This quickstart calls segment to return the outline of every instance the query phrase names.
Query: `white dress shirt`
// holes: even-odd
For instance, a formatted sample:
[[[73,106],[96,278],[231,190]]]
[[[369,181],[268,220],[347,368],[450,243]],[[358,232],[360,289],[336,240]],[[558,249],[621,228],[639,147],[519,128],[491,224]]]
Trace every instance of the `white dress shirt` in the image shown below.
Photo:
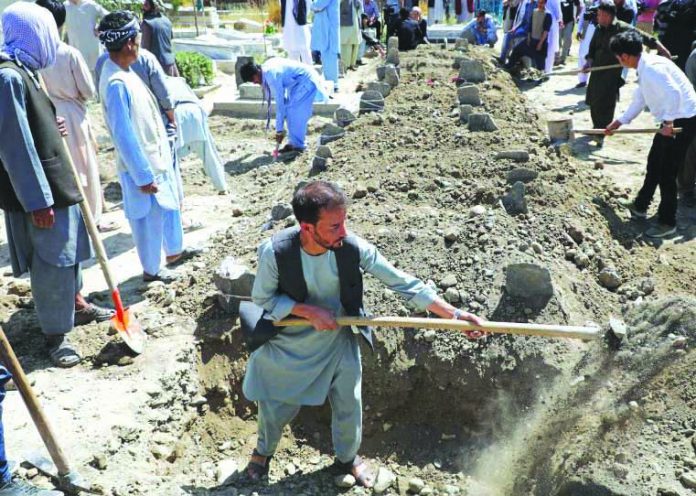
[[[629,107],[618,120],[623,124],[628,124],[641,112],[646,105],[653,116],[660,122],[692,117],[696,115],[696,92],[685,74],[668,58],[647,53],[643,53],[640,58],[637,69],[638,77],[638,86],[634,93],[633,99]]]

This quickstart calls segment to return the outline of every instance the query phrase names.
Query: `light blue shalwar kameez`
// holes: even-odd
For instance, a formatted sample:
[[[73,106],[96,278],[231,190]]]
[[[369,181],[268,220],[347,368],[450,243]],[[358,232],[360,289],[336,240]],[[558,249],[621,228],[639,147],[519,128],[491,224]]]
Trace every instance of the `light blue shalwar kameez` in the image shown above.
[[[483,45],[487,44],[494,45],[498,39],[496,29],[496,24],[494,20],[490,15],[486,14],[483,24],[486,32],[482,32],[478,29],[480,25],[477,19],[473,19],[464,27],[460,36],[462,38],[473,39],[476,45]]]
[[[321,405],[329,398],[332,410],[332,436],[337,459],[344,463],[353,461],[358,451],[362,437],[361,363],[358,342],[361,337],[345,327],[335,331],[317,331],[312,327],[294,327],[285,329],[250,355],[242,391],[249,400],[259,402],[257,451],[264,456],[270,456],[275,452],[284,428],[295,416],[302,405]],[[373,245],[358,237],[361,270],[373,275],[394,291],[406,298],[416,309],[423,310],[436,300],[435,291],[419,280],[397,269],[386,260]],[[303,272],[308,291],[305,303],[331,310],[337,317],[344,314],[340,299],[340,289],[335,254],[331,251],[314,257],[302,251],[301,256]],[[278,292],[278,269],[270,239],[260,246],[258,271],[252,293],[253,301],[268,311],[272,319],[279,320],[288,317],[296,303],[289,296]]]
[[[341,47],[340,32],[340,0],[315,0],[310,8],[314,14],[311,36],[311,50],[321,52],[321,57],[323,74],[325,79],[334,82],[334,90],[338,88],[339,65],[338,62]]]
[[[16,278],[29,271],[34,302],[41,329],[47,335],[61,335],[70,331],[74,325],[75,295],[81,290],[80,263],[91,257],[91,248],[87,232],[78,205],[62,208],[54,208],[55,222],[52,228],[40,229],[33,225],[29,212],[53,206],[53,197],[36,150],[28,121],[24,99],[24,82],[14,69],[0,69],[0,157],[24,212],[4,212],[13,273]]]
[[[262,74],[263,84],[271,94],[276,104],[276,132],[284,131],[285,120],[287,123],[289,144],[296,148],[302,149],[306,147],[305,139],[307,131],[307,124],[313,113],[313,102],[317,100],[322,101],[328,98],[318,75],[311,66],[292,60],[280,58],[271,58],[262,65]]]
[[[147,153],[138,136],[133,121],[132,104],[133,98],[131,91],[149,91],[137,76],[129,79],[128,85],[118,78],[100,81],[100,93],[103,99],[105,117],[119,158],[119,179],[122,189],[125,216],[129,221],[135,244],[144,272],[150,275],[155,275],[160,271],[162,248],[168,257],[181,253],[183,248],[183,232],[180,211],[180,198],[181,194],[170,154],[166,154],[156,168],[151,164],[152,156]],[[154,182],[158,188],[157,194],[148,194],[141,191],[140,187]],[[157,119],[157,126],[163,126],[158,111],[155,115],[147,114],[149,119]],[[110,60],[106,60],[104,68],[104,72],[110,64],[116,65]],[[133,88],[136,84],[144,86],[141,88]]]

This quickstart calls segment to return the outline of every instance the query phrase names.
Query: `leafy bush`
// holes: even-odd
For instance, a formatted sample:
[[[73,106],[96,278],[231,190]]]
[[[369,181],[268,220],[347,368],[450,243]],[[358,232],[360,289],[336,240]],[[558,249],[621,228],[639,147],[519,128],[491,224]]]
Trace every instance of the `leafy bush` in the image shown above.
[[[175,56],[176,64],[180,75],[185,78],[188,84],[191,88],[195,88],[204,85],[212,84],[214,76],[213,71],[213,67],[211,59],[206,56],[196,52],[178,52]]]

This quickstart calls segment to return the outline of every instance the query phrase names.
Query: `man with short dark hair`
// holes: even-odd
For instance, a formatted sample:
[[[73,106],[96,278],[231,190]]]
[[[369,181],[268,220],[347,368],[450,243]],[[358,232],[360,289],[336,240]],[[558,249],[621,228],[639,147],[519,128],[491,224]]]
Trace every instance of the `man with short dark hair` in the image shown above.
[[[321,405],[329,398],[332,409],[332,431],[336,458],[335,467],[342,472],[352,474],[360,485],[371,487],[375,476],[357,454],[362,440],[362,413],[360,337],[372,347],[372,334],[369,328],[353,329],[337,326],[336,316],[364,316],[362,271],[371,274],[420,310],[428,310],[443,318],[467,320],[480,325],[481,319],[455,308],[436,295],[435,291],[421,281],[397,269],[382,256],[375,246],[346,230],[347,197],[336,185],[323,181],[315,181],[298,190],[292,199],[293,210],[299,226],[280,231],[260,246],[258,269],[252,293],[252,300],[266,312],[264,318],[276,321],[292,315],[307,319],[311,325],[280,329],[276,335],[253,351],[248,362],[242,391],[249,400],[258,402],[258,442],[246,472],[251,478],[258,479],[266,475],[285,426],[293,419],[303,405]],[[480,331],[470,331],[469,338],[480,337]]]
[[[650,48],[657,49],[661,54],[670,55],[658,40],[626,23],[616,19],[616,9],[612,0],[602,0],[598,6],[597,15],[597,26],[588,50],[584,70],[588,71],[592,67],[615,65],[616,59],[610,48],[610,40],[619,33],[627,31],[635,31],[644,44]],[[585,101],[589,107],[594,128],[601,129],[605,128],[613,119],[620,88],[624,85],[621,68],[617,68],[591,72],[587,89]],[[598,147],[603,144],[603,135],[597,138]]]
[[[464,38],[476,45],[488,45],[492,48],[497,41],[496,23],[490,15],[484,10],[479,10],[476,15],[475,19],[471,20],[463,29],[460,35],[460,38]]]
[[[142,47],[152,53],[158,60],[166,74],[173,77],[178,77],[179,74],[172,48],[173,28],[171,21],[164,14],[164,5],[162,0],[144,0],[142,5],[143,11],[143,20],[141,24],[142,36]]]
[[[323,86],[316,72],[311,66],[278,57],[269,59],[261,66],[251,62],[244,65],[239,72],[244,82],[251,82],[262,85],[269,107],[268,112],[267,128],[270,124],[270,113],[271,99],[275,100],[276,124],[276,143],[281,144],[285,137],[285,124],[287,120],[288,134],[288,144],[280,151],[285,152],[303,152],[306,147],[305,139],[309,120],[313,112],[313,101],[318,100],[326,100],[329,96]]]
[[[99,36],[109,53],[109,59],[104,62],[100,78],[100,94],[106,122],[115,146],[119,181],[122,187],[124,212],[129,222],[140,261],[143,268],[143,280],[147,282],[158,280],[167,283],[175,280],[179,277],[173,272],[161,266],[163,248],[166,255],[166,264],[172,266],[194,255],[193,251],[184,250],[180,206],[183,195],[173,167],[173,159],[168,138],[158,106],[149,90],[130,67],[137,59],[141,39],[139,25],[135,16],[130,11],[116,11],[102,18],[99,28]]]
[[[628,124],[647,106],[650,112],[661,125],[659,132],[655,136],[648,156],[646,176],[642,187],[629,209],[634,217],[645,218],[656,189],[659,185],[661,199],[658,211],[658,225],[647,230],[645,234],[650,237],[661,238],[674,234],[676,230],[677,196],[677,175],[684,162],[686,151],[696,136],[696,92],[684,73],[670,59],[643,53],[641,36],[635,30],[617,34],[611,41],[610,48],[623,67],[636,69],[639,83],[630,106],[621,117],[606,127],[606,134],[610,134],[624,124]],[[675,126],[683,129],[681,133],[674,133]]]

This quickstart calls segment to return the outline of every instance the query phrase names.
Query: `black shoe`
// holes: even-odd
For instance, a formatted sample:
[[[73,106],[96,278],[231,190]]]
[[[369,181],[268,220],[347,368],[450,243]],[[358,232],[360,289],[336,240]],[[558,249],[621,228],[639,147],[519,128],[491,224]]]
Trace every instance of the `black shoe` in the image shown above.
[[[143,272],[143,282],[149,282],[160,281],[166,284],[171,283],[180,279],[180,275],[173,271],[166,269],[161,269],[157,274],[153,275]]]
[[[202,254],[203,250],[200,248],[196,248],[188,247],[183,249],[179,256],[175,259],[166,263],[166,267],[175,267],[185,262]]]
[[[587,83],[585,82],[581,82],[576,85],[575,84],[575,88],[583,88],[587,86]]]
[[[682,195],[683,200],[686,207],[691,208],[692,208],[696,207],[696,193],[692,192],[687,192]]]
[[[99,307],[93,304],[91,304],[81,310],[76,310],[74,314],[74,326],[79,326],[88,324],[92,322],[101,322],[109,320],[114,316],[115,310]]]

